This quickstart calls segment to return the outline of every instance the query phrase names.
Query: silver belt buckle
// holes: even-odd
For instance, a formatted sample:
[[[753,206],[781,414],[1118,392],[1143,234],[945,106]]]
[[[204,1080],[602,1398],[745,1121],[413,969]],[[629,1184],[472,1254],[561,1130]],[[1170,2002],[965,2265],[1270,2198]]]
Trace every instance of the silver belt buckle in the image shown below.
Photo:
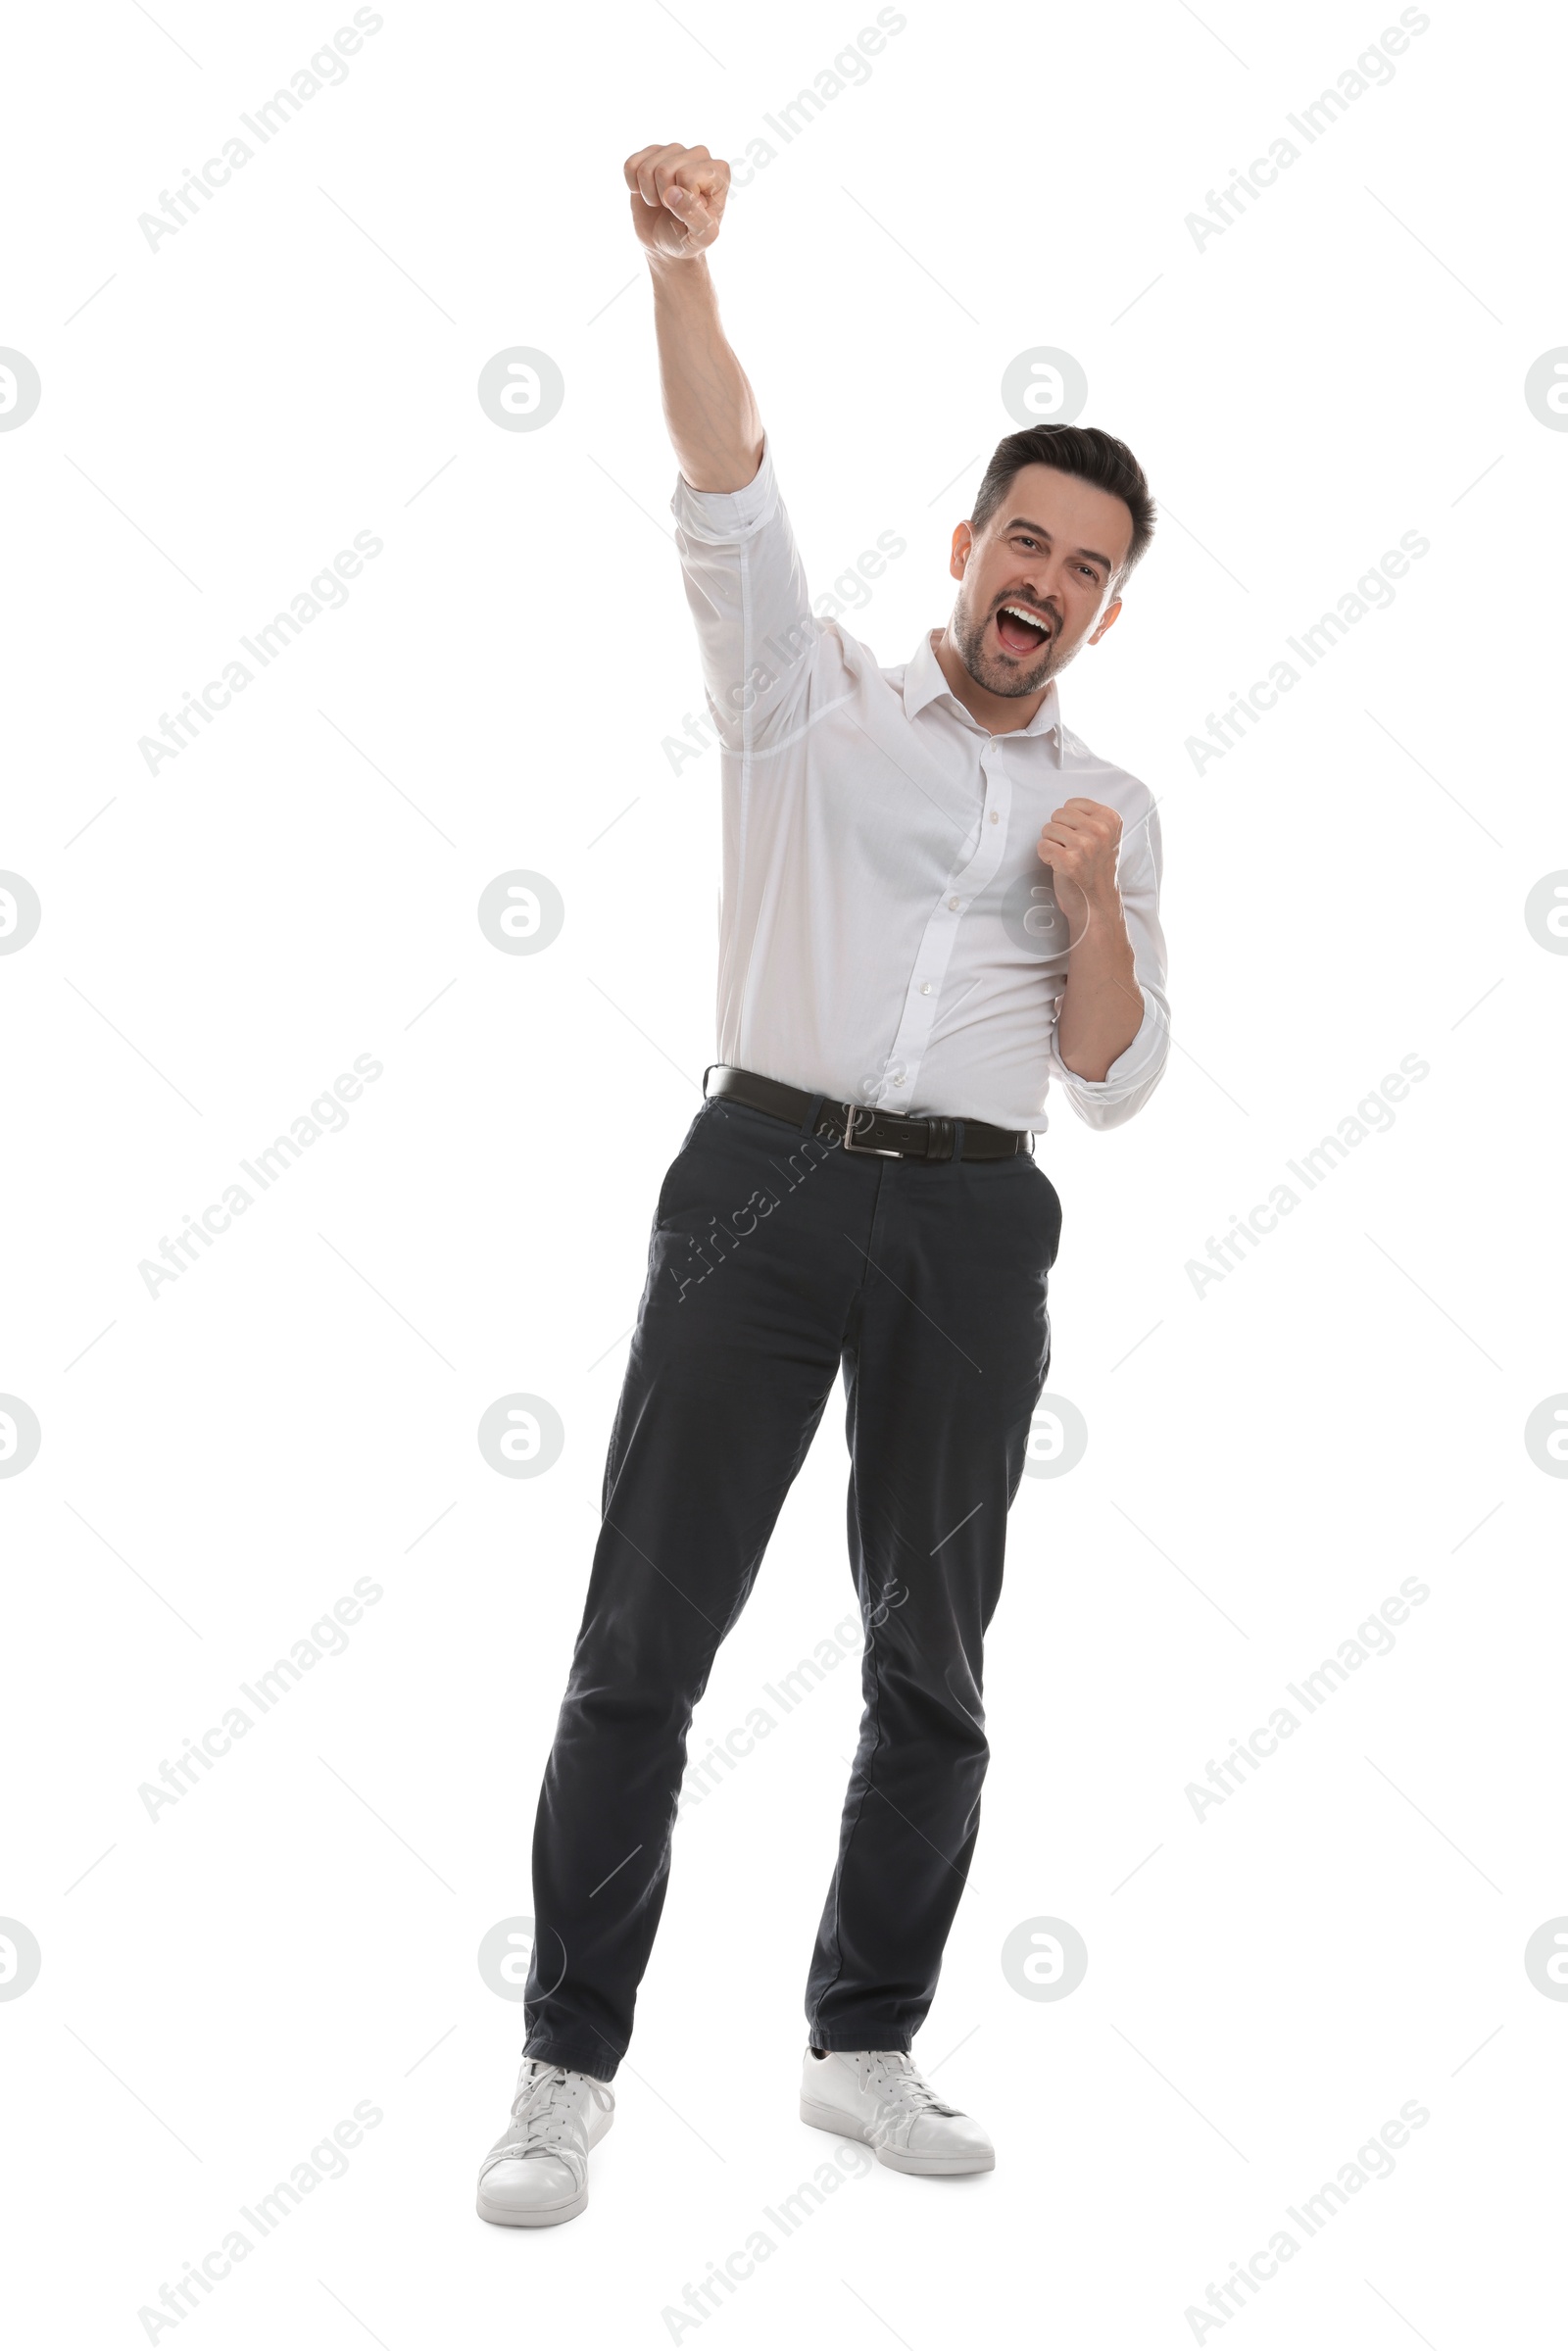
[[[867,1108],[863,1105],[846,1104],[846,1121],[843,1148],[847,1151],[858,1151],[868,1155],[903,1157],[906,1154],[897,1150],[855,1143],[854,1136],[857,1118],[862,1113],[867,1117],[874,1117],[874,1110]]]

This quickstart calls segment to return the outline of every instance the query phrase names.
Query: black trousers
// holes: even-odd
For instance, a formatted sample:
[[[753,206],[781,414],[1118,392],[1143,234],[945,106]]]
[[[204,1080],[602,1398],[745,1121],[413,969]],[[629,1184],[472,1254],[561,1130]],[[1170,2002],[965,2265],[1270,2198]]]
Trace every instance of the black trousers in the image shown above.
[[[849,1550],[865,1635],[862,1723],[805,1999],[811,2045],[826,2049],[907,2049],[934,1997],[943,1949],[970,1865],[988,1753],[981,1697],[983,1638],[1001,1592],[1006,1516],[1021,1477],[1031,1418],[1050,1366],[1048,1277],[1060,1239],[1061,1201],[1031,1156],[943,1164],[861,1155],[753,1108],[712,1099],[697,1114],[660,1192],[642,1303],[605,1470],[603,1518],[578,1640],[539,1801],[533,1850],[535,1944],[526,1990],[526,2054],[610,2080],[629,2042],[635,2000],[662,1909],[689,1725],[720,1642],[746,1603],[784,1497],[806,1454],[841,1367],[847,1396]]]

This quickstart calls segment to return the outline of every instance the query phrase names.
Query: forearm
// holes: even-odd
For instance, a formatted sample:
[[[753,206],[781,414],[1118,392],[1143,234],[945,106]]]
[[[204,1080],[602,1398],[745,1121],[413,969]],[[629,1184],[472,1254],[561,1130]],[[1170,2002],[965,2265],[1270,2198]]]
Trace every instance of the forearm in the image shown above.
[[[744,487],[756,477],[762,454],[762,429],[758,405],[750,383],[722,329],[714,285],[705,256],[676,261],[650,252],[648,259],[653,282],[656,330],[665,421],[681,473],[693,489],[728,493]]]
[[[1091,1082],[1103,1082],[1111,1065],[1136,1038],[1144,1018],[1144,997],[1135,977],[1135,961],[1119,895],[1112,883],[1108,893],[1091,899],[1075,944],[1069,950],[1066,988],[1057,1013],[1056,1046],[1065,1067]]]

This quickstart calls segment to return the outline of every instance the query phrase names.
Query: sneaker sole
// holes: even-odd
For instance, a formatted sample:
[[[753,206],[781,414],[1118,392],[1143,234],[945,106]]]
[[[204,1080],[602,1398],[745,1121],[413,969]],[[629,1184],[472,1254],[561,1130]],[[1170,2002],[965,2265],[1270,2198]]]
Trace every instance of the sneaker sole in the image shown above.
[[[808,2100],[803,2095],[799,2109],[802,2122],[842,2138],[853,2138],[871,2145],[879,2163],[896,2171],[916,2176],[972,2176],[992,2171],[995,2167],[995,2151],[986,2155],[947,2156],[914,2154],[878,2145],[868,2139],[866,2127],[854,2118]]]
[[[475,2202],[480,2219],[495,2225],[523,2228],[547,2227],[565,2222],[578,2215],[586,2208],[588,2197],[586,2187],[580,2195],[568,2203],[545,2210],[525,2211],[503,2207],[487,2201],[481,2190]]]

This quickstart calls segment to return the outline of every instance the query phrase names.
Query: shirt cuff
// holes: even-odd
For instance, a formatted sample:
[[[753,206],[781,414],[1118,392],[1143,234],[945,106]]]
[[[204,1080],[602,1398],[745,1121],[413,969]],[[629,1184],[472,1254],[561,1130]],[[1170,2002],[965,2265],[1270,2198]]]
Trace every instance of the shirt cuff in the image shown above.
[[[733,492],[698,491],[680,475],[669,506],[682,535],[692,540],[714,545],[734,544],[755,535],[769,518],[777,502],[777,489],[765,437],[759,471],[750,483]]]

